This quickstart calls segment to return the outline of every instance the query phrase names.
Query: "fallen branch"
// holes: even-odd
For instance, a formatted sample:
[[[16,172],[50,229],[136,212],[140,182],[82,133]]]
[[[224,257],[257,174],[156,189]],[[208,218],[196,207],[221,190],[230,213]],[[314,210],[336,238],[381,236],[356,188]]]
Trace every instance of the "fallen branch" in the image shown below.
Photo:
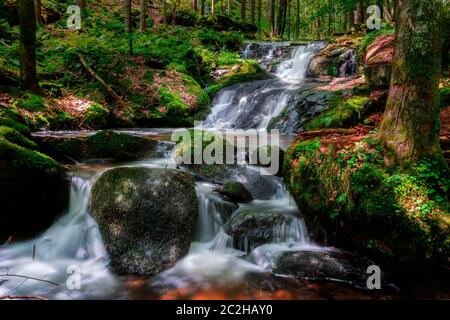
[[[24,279],[38,281],[48,283],[57,286],[59,286],[60,285],[56,283],[51,281],[37,278],[21,275],[15,274],[11,274],[7,273],[5,274],[1,274],[0,277],[13,277],[22,278]]]
[[[81,63],[88,73],[100,83],[106,90],[117,102],[123,106],[127,107],[127,105],[123,98],[116,93],[100,76],[96,74],[94,70],[90,67],[85,58],[83,55],[79,54],[79,58]]]

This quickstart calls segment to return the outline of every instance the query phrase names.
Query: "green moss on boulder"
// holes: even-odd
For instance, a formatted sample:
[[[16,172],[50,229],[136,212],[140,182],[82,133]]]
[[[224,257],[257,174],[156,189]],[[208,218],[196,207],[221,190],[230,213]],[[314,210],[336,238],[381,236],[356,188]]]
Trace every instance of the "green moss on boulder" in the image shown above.
[[[177,170],[138,168],[124,168],[111,169],[103,174],[93,186],[90,205],[92,214],[97,221],[104,240],[106,249],[111,260],[110,267],[115,273],[153,276],[171,267],[188,252],[195,229],[197,219],[198,205],[195,189],[194,181],[189,174]]]
[[[211,98],[219,91],[223,88],[236,84],[241,83],[254,81],[259,80],[264,80],[272,78],[266,71],[262,69],[257,61],[251,60],[242,60],[240,63],[231,67],[229,72],[209,86],[204,90]]]
[[[0,136],[3,137],[10,142],[14,143],[25,148],[33,150],[37,150],[38,149],[38,145],[34,142],[24,136],[18,131],[12,128],[4,126],[0,126]]]
[[[341,93],[335,93],[334,98],[330,100],[329,104],[330,106],[327,110],[316,117],[307,122],[305,126],[306,130],[314,130],[326,128],[347,128],[356,124],[362,120],[362,116],[368,111],[372,103],[370,97],[360,96],[354,96],[346,100],[341,97]]]
[[[41,153],[27,149],[0,137],[0,202],[2,206],[0,213],[1,224],[0,229],[0,236],[4,241],[10,236],[18,237],[41,231],[52,223],[56,216],[62,213],[68,204],[69,182],[65,175],[67,170],[51,158]]]
[[[71,159],[80,161],[90,159],[96,159],[105,158],[119,160],[130,160],[154,154],[157,142],[149,139],[111,131],[100,131],[93,135],[88,137],[66,138],[68,137],[47,137],[39,138],[39,143],[43,151],[61,160],[66,160]]]
[[[246,203],[250,202],[254,199],[253,198],[251,194],[247,189],[244,184],[241,183],[237,181],[236,181],[229,180],[225,181],[222,187],[216,190],[220,193],[225,196],[229,199],[234,202],[242,203]]]
[[[362,253],[367,254],[403,271],[416,272],[427,266],[448,266],[448,257],[450,253],[450,232],[449,171],[444,162],[438,159],[424,159],[407,171],[386,168],[384,164],[384,154],[378,140],[368,139],[335,152],[333,146],[322,146],[319,140],[295,142],[287,152],[284,167],[284,178],[303,214],[306,222],[315,239],[355,249]]]

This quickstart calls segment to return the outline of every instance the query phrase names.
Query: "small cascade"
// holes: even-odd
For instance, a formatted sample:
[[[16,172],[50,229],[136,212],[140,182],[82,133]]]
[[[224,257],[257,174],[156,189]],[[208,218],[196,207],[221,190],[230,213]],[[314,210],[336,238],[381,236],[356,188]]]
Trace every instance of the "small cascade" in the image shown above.
[[[352,51],[348,51],[343,58],[343,62],[339,69],[339,77],[342,77],[354,75],[357,73],[357,61],[356,52],[357,51],[353,50]]]
[[[273,118],[275,118],[281,114],[288,104],[292,103],[295,99],[296,92],[304,85],[303,81],[310,61],[314,54],[323,49],[327,45],[323,42],[314,42],[306,46],[297,46],[292,52],[292,47],[288,47],[292,53],[279,64],[274,75],[276,79],[258,81],[230,86],[219,92],[214,99],[211,113],[204,122],[203,126],[207,128],[224,129],[265,129]],[[244,51],[243,56],[248,57],[259,56],[254,52],[260,52],[263,46],[265,54],[260,60],[262,65],[265,59],[272,61],[274,56],[282,46],[278,44],[273,44],[264,46],[255,44],[248,44]]]
[[[72,181],[69,207],[66,213],[50,228],[36,239],[21,243],[7,245],[0,247],[0,269],[6,273],[24,275],[60,284],[56,286],[48,282],[29,280],[24,283],[22,278],[7,278],[0,288],[0,296],[11,290],[14,294],[39,295],[44,293],[56,299],[67,299],[76,298],[79,294],[84,298],[101,294],[107,295],[110,290],[116,285],[114,278],[107,269],[107,256],[99,230],[95,221],[88,213],[89,197],[93,178],[73,177]],[[70,274],[68,270],[82,270],[83,274],[81,285],[82,290],[70,290],[64,285]],[[35,256],[32,258],[33,246],[35,250]]]
[[[325,43],[321,42],[314,42],[306,46],[300,46],[296,48],[293,52],[291,59],[286,60],[279,65],[275,73],[277,77],[283,81],[289,82],[294,81],[298,81],[305,78],[308,67],[311,60],[314,55],[325,47]]]

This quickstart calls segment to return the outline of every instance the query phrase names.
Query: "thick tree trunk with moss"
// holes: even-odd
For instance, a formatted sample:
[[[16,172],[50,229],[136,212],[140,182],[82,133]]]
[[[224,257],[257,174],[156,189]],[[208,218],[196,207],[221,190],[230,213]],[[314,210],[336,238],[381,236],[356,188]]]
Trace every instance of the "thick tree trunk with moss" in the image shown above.
[[[387,161],[389,165],[399,164],[404,167],[425,157],[440,154],[439,138],[438,97],[438,88],[440,69],[440,20],[442,12],[442,0],[398,0],[398,17],[392,75],[390,90],[383,121],[381,127],[381,135],[388,153]]]
[[[21,85],[23,89],[38,93],[40,92],[40,89],[37,78],[36,65],[36,23],[34,1],[28,0],[19,0],[19,7],[20,31],[20,59],[21,81]]]

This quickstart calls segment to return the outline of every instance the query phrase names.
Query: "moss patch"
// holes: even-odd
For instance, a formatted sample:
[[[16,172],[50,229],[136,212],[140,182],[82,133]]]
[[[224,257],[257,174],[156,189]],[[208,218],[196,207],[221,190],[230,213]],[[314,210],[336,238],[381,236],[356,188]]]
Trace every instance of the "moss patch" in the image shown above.
[[[311,120],[304,125],[307,130],[314,130],[326,128],[347,128],[352,126],[361,120],[363,115],[371,107],[371,101],[369,97],[359,96],[354,96],[346,100],[342,96],[342,92],[335,92],[328,103],[329,107],[326,111]]]
[[[28,149],[34,150],[38,149],[38,148],[37,144],[24,136],[18,131],[12,128],[11,128],[4,126],[0,126],[0,136],[3,137],[10,142],[11,142]]]
[[[450,233],[449,170],[439,159],[424,159],[406,172],[398,169],[387,169],[384,164],[384,154],[378,141],[371,138],[337,151],[333,145],[323,146],[319,140],[299,141],[293,144],[287,152],[284,167],[285,180],[305,216],[312,232],[320,239],[350,247],[383,260],[406,271],[418,271],[425,265],[448,265],[447,258],[450,252]]]
[[[111,131],[101,131],[91,136],[79,138],[57,138],[49,137],[41,138],[40,145],[43,150],[54,157],[63,161],[71,160],[80,160],[106,158],[120,160],[130,160],[139,158],[147,155],[151,155],[155,150],[157,142],[147,139],[126,134],[118,133]]]
[[[249,60],[241,60],[239,64],[233,66],[227,74],[206,88],[205,91],[212,98],[217,92],[223,88],[234,84],[260,80],[270,79],[271,77],[266,71],[261,68],[257,61]]]

